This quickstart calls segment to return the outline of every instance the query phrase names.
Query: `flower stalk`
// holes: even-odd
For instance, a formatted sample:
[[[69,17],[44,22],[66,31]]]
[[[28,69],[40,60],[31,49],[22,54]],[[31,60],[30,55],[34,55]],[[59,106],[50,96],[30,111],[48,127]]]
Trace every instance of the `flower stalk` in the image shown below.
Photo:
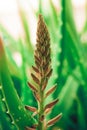
[[[32,66],[33,72],[32,74],[31,72],[31,76],[34,81],[34,85],[33,85],[30,83],[28,83],[29,86],[33,92],[35,97],[38,104],[38,108],[35,109],[35,108],[29,106],[25,106],[26,109],[31,111],[35,113],[36,114],[32,114],[34,115],[37,114],[38,120],[37,130],[46,130],[47,128],[48,127],[52,125],[57,121],[60,119],[61,115],[61,114],[58,115],[49,121],[47,123],[46,119],[46,115],[50,112],[51,112],[52,109],[58,101],[58,99],[56,99],[50,103],[45,105],[45,99],[51,94],[55,91],[56,87],[56,85],[55,85],[46,92],[46,89],[48,81],[51,75],[53,70],[52,71],[51,62],[51,55],[50,42],[50,38],[48,30],[44,21],[42,15],[39,15],[39,17],[37,27],[37,37],[36,42],[37,40],[36,48],[34,56],[35,62],[35,66]]]

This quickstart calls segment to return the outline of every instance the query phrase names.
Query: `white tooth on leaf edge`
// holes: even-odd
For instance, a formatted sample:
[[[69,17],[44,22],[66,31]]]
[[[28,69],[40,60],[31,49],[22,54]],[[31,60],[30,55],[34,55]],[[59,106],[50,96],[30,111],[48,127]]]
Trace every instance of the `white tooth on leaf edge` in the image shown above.
[[[5,101],[5,98],[2,98],[2,101]]]

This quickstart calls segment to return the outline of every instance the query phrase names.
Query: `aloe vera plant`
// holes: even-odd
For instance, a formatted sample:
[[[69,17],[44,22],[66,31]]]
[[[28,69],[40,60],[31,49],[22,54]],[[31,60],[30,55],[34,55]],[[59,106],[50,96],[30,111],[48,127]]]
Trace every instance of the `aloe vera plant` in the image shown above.
[[[52,122],[53,126],[46,129],[52,130],[56,130],[60,128],[62,130],[71,130],[69,129],[75,130],[79,129],[80,130],[87,130],[87,102],[86,104],[87,98],[87,65],[86,61],[87,57],[87,50],[86,43],[82,44],[81,37],[78,33],[76,29],[74,20],[73,15],[73,11],[72,7],[71,0],[61,0],[60,3],[61,7],[56,9],[52,0],[48,0],[48,5],[47,12],[45,11],[44,2],[45,1],[39,0],[39,8],[35,16],[40,13],[43,15],[49,31],[51,39],[51,45],[50,45],[52,49],[47,48],[51,54],[51,58],[46,59],[45,62],[49,61],[51,59],[48,66],[53,69],[52,75],[47,79],[47,84],[43,90],[43,93],[40,89],[43,85],[40,85],[42,77],[40,77],[40,67],[42,59],[39,59],[39,53],[42,52],[40,49],[44,50],[44,47],[42,45],[42,41],[40,45],[38,41],[37,41],[34,58],[33,59],[33,54],[34,48],[33,48],[30,36],[29,25],[26,18],[26,14],[20,10],[21,21],[23,26],[24,32],[24,37],[20,37],[20,40],[16,41],[9,34],[1,25],[0,28],[1,32],[3,32],[3,36],[7,44],[5,44],[5,49],[7,58],[6,58],[9,70],[9,76],[18,78],[21,82],[21,89],[20,96],[22,100],[22,105],[24,109],[23,105],[28,104],[24,107],[28,110],[26,111],[24,108],[26,114],[28,114],[27,119],[30,118],[30,119],[35,118],[37,122],[30,120],[29,124],[25,123],[26,124],[25,129],[32,130],[36,129],[40,129],[40,127],[44,127],[45,130],[47,122],[50,126]],[[8,113],[8,107],[6,107],[3,95],[5,95],[5,91],[2,91],[2,88],[4,88],[3,84],[0,83],[0,110],[0,116],[1,114],[0,123],[0,129],[6,130],[6,128],[10,130],[14,130],[18,129],[18,125],[15,121],[15,125],[11,123],[14,117],[10,116],[12,113],[12,111]],[[16,51],[20,54],[22,59],[22,63],[20,67],[18,67],[14,60],[12,56]],[[50,105],[53,105],[51,111],[50,109],[41,111],[41,102],[43,101],[44,110],[45,109],[50,106],[49,102],[53,103]],[[59,121],[54,124],[57,120],[56,115],[61,112],[63,113],[63,117]],[[6,77],[7,71],[5,71],[7,67],[4,64],[5,68],[3,77]],[[87,25],[86,24],[81,34],[86,32]],[[38,38],[39,31],[37,31],[37,39],[41,39],[39,38],[43,39],[42,35]],[[45,83],[46,74],[43,80],[43,84]],[[27,87],[27,80],[29,85],[30,89]],[[3,82],[8,78],[3,78]],[[44,100],[43,100],[41,95],[44,95]],[[34,63],[35,59],[35,65],[31,67]],[[53,85],[53,84],[57,83],[59,85]],[[19,89],[19,85],[17,85],[17,89]],[[39,21],[38,28],[39,28],[40,23]],[[47,56],[45,53],[43,57]],[[32,72],[31,76],[28,75]],[[58,103],[58,97],[60,100]],[[32,113],[31,117],[29,113]],[[54,87],[51,88],[52,84]],[[54,100],[51,102],[52,98]],[[40,118],[41,113],[42,117]],[[21,102],[19,98],[19,102]],[[4,126],[6,123],[6,127]],[[50,39],[49,42],[50,44]],[[33,90],[33,95],[32,93]],[[17,94],[16,95],[17,98]]]

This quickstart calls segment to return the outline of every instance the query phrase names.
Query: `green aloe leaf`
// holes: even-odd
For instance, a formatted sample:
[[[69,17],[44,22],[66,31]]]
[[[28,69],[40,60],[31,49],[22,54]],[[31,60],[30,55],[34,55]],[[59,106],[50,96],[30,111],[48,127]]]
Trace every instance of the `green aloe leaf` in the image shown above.
[[[0,37],[0,81],[2,86],[1,90],[3,94],[5,105],[6,103],[7,109],[8,107],[9,114],[11,117],[13,121],[12,121],[18,128],[19,129],[24,130],[26,126],[32,126],[35,121],[31,116],[25,109],[19,98],[15,89],[9,73],[8,66],[6,60],[5,52],[4,49],[2,40]]]

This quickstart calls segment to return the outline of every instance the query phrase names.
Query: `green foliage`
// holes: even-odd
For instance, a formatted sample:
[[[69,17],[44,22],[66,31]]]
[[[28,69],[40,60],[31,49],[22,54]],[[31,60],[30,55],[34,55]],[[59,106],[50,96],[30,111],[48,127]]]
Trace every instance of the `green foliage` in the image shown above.
[[[47,25],[50,34],[51,42],[51,54],[53,73],[49,81],[47,88],[49,89],[53,84],[57,83],[57,89],[52,95],[47,98],[46,103],[49,103],[52,99],[59,98],[60,100],[58,104],[54,108],[49,116],[47,116],[48,120],[56,116],[56,114],[62,112],[63,116],[60,121],[50,128],[48,130],[56,130],[59,128],[62,130],[87,130],[87,102],[86,104],[87,98],[87,65],[86,61],[87,57],[87,39],[85,38],[87,33],[87,19],[84,27],[80,34],[77,32],[73,16],[73,10],[71,0],[60,0],[60,9],[57,10],[52,0],[49,0],[48,11],[45,11],[45,7],[42,0],[39,0],[39,6],[38,10],[35,14],[36,18],[40,12],[43,16]],[[37,108],[37,104],[35,99],[32,94],[31,90],[27,86],[27,81],[35,83],[31,78],[30,73],[32,73],[31,67],[34,63],[34,59],[33,57],[34,51],[34,47],[31,41],[31,35],[29,27],[27,20],[26,14],[21,8],[19,4],[19,14],[23,27],[24,33],[24,37],[20,37],[17,41],[12,37],[2,25],[0,25],[0,30],[2,33],[5,43],[5,54],[8,59],[1,59],[0,64],[0,130],[16,130],[18,126],[21,130],[24,129],[21,125],[25,126],[30,126],[35,123],[29,112],[24,109],[24,105],[28,105],[33,106]],[[16,53],[20,54],[21,60],[21,64],[19,67],[12,56]],[[23,118],[17,122],[16,119],[21,116]],[[22,111],[19,111],[18,106],[22,106]],[[6,114],[6,110],[8,113],[8,108],[10,113]],[[15,111],[15,115],[13,117],[12,115]],[[24,117],[24,113],[26,114],[26,118]],[[19,96],[22,100],[20,102]],[[1,49],[0,51],[0,57],[1,55]]]
[[[19,129],[24,130],[26,126],[31,125],[31,127],[33,122],[34,124],[34,119],[32,118],[30,114],[27,113],[24,107],[19,98],[15,89],[9,73],[8,66],[6,60],[6,58],[3,45],[2,39],[0,39],[0,53],[1,51],[0,58],[0,83],[1,85],[0,90],[2,94],[1,100],[3,101],[6,107],[6,113],[8,113],[8,115],[9,115],[11,119],[11,123],[12,123]],[[31,121],[31,124],[28,123]],[[11,99],[12,97],[12,101]]]

